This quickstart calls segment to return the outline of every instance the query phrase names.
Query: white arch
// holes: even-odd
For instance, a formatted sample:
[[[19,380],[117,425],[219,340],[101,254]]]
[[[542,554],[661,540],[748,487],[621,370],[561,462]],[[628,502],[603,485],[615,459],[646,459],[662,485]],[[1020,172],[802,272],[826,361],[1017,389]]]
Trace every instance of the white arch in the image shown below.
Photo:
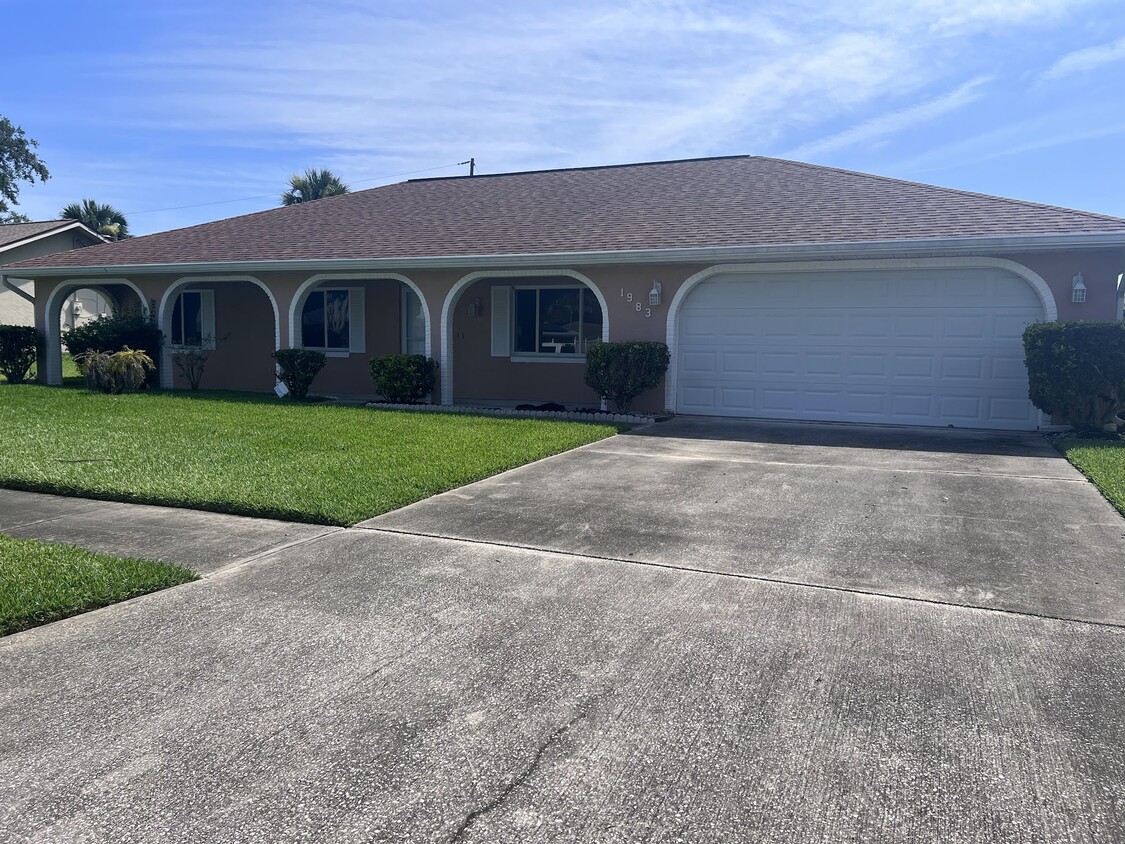
[[[408,286],[420,299],[425,321],[425,356],[432,357],[431,322],[430,309],[426,298],[418,285],[406,276],[395,273],[376,273],[324,273],[313,275],[299,286],[292,300],[289,311],[288,334],[290,345],[294,345],[297,334],[297,318],[305,298],[314,286],[325,281],[357,281],[396,280]]]
[[[453,403],[452,332],[452,316],[463,290],[475,282],[485,278],[501,278],[568,277],[580,281],[594,293],[602,308],[602,341],[609,341],[609,314],[607,302],[600,290],[589,277],[570,269],[510,269],[506,270],[476,271],[465,275],[454,284],[443,303],[441,319],[441,357],[439,363],[441,386],[441,403],[447,405]]]
[[[138,298],[143,309],[146,304],[145,297],[138,286],[126,278],[99,278],[95,279],[67,279],[55,287],[49,295],[46,304],[44,333],[46,338],[45,359],[47,385],[62,385],[61,327],[60,322],[62,304],[66,297],[76,290],[85,288],[94,289],[102,289],[109,285],[123,285],[131,288]]]
[[[994,268],[1005,270],[1025,280],[1037,293],[1042,303],[1046,322],[1058,319],[1057,305],[1049,286],[1041,276],[1029,268],[1011,260],[987,257],[947,257],[943,258],[914,258],[787,262],[715,265],[694,274],[683,282],[670,303],[667,318],[666,337],[671,359],[666,381],[666,408],[675,408],[678,372],[677,363],[678,341],[676,323],[679,309],[692,289],[707,278],[722,274],[754,274],[814,271],[832,271],[910,269]]]
[[[162,388],[171,389],[174,383],[172,356],[170,352],[170,334],[165,330],[170,321],[176,295],[181,288],[194,284],[218,282],[250,282],[264,291],[273,309],[274,323],[274,350],[280,349],[280,313],[276,299],[269,287],[258,278],[248,275],[215,275],[213,276],[191,276],[177,278],[165,291],[160,302],[158,312],[158,326],[165,337],[165,353],[161,355],[160,376],[160,384]]]

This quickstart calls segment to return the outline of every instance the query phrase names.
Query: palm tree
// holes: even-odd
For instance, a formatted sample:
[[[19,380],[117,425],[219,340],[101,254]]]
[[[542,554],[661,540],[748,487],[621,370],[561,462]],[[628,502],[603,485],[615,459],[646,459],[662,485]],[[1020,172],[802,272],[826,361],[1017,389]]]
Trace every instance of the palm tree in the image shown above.
[[[290,179],[290,189],[281,195],[281,204],[287,206],[315,200],[327,197],[349,193],[351,189],[335,175],[326,169],[319,170],[313,168],[305,171],[304,175],[293,174]]]
[[[130,237],[127,221],[123,213],[108,204],[99,204],[95,200],[86,198],[80,203],[72,203],[63,208],[60,214],[60,218],[80,221],[90,229],[108,240],[115,241]]]

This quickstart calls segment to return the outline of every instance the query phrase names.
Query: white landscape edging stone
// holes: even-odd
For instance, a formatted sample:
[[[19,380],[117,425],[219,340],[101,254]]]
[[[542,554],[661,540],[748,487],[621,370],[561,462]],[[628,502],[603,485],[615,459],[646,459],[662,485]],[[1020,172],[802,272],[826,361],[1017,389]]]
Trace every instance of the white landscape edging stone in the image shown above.
[[[637,424],[653,424],[656,420],[656,416],[628,413],[599,413],[572,411],[556,411],[518,410],[514,408],[492,408],[460,405],[408,404],[396,404],[377,402],[368,402],[364,405],[370,408],[403,411],[464,414],[522,418],[538,418],[574,421]]]

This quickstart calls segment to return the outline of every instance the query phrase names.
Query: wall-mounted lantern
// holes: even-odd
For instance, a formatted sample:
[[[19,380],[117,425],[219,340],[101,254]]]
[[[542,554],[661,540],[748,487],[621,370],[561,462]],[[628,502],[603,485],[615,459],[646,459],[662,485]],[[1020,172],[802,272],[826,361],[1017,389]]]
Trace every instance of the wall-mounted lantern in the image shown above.
[[[469,317],[479,317],[482,313],[482,299],[478,296],[469,301],[467,311]]]
[[[654,280],[652,288],[649,293],[649,302],[650,306],[656,306],[661,304],[661,284]]]
[[[1072,301],[1075,303],[1084,303],[1086,300],[1086,293],[1087,291],[1082,273],[1080,272],[1072,278]]]

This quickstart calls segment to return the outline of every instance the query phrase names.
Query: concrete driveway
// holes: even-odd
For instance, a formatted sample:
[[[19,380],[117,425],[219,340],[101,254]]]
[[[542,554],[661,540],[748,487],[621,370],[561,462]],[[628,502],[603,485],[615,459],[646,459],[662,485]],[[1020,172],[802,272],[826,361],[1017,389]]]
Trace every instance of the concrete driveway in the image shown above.
[[[0,839],[22,841],[1120,841],[1125,839],[1125,574],[1125,521],[1038,437],[864,428],[677,420],[534,464],[343,531],[335,531],[218,569],[202,581],[0,640]]]

